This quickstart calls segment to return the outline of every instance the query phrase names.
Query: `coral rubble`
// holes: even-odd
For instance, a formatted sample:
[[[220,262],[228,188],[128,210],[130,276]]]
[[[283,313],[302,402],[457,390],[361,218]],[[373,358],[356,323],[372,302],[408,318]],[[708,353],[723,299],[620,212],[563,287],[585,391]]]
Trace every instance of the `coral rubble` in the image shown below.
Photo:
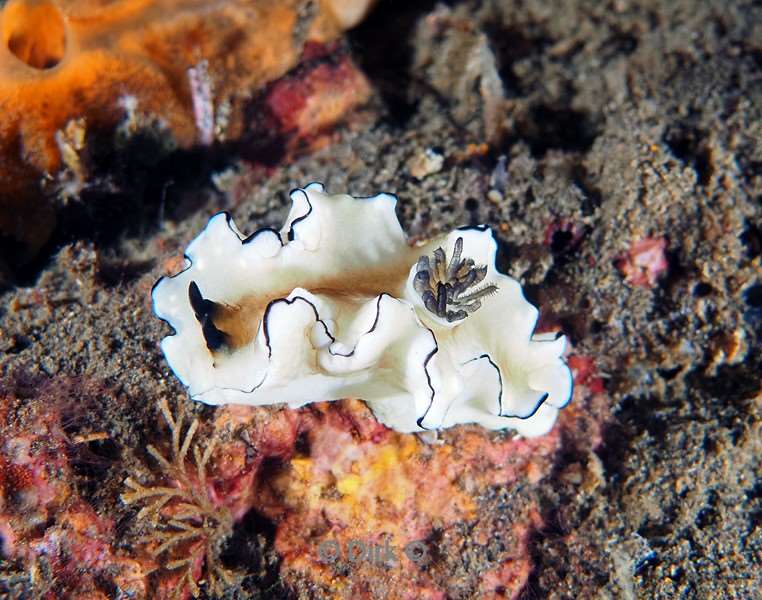
[[[531,490],[551,473],[564,436],[578,429],[587,431],[589,448],[599,444],[605,397],[580,384],[575,403],[561,414],[558,426],[548,435],[527,440],[496,435],[476,426],[447,430],[439,441],[398,433],[381,426],[364,403],[354,400],[309,405],[297,411],[229,405],[216,410],[213,430],[222,441],[217,456],[233,456],[223,470],[218,463],[210,475],[229,506],[238,506],[238,521],[250,510],[276,524],[271,543],[280,558],[280,574],[286,582],[305,597],[370,598],[445,598],[457,589],[465,597],[480,593],[484,598],[517,597],[526,586],[533,564],[528,541],[545,524]],[[467,537],[473,553],[466,558],[454,548]],[[583,373],[588,384],[595,376],[591,366]],[[467,560],[480,564],[479,570],[465,566]],[[423,555],[411,558],[410,548],[417,548]],[[496,490],[503,490],[502,497],[490,499]],[[242,457],[254,453],[254,462]],[[328,548],[340,550],[329,555]]]

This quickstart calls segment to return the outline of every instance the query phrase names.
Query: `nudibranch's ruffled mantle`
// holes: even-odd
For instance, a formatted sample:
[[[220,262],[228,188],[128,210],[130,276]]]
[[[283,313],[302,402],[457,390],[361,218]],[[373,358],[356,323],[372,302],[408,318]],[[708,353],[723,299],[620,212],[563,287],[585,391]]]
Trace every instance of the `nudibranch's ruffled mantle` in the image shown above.
[[[566,339],[555,335],[533,335],[538,313],[525,299],[519,283],[495,270],[496,244],[489,228],[463,228],[419,246],[409,245],[395,214],[396,197],[383,193],[369,199],[327,194],[319,183],[291,192],[292,207],[282,230],[263,229],[244,239],[227,214],[216,215],[187,249],[187,268],[176,276],[161,279],[152,292],[155,312],[176,330],[161,345],[171,367],[195,399],[211,404],[236,403],[255,405],[285,403],[294,408],[311,402],[356,397],[365,400],[382,423],[403,432],[442,428],[461,423],[478,423],[491,429],[512,428],[527,436],[544,434],[552,427],[558,412],[570,399],[573,380],[561,357]]]

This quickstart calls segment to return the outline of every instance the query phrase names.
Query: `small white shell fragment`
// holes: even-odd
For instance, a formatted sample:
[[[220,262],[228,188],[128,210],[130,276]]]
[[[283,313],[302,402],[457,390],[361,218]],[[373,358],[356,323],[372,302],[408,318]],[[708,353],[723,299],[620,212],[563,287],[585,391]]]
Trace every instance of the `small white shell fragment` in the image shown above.
[[[409,171],[412,176],[419,180],[442,170],[444,163],[444,155],[431,148],[419,152],[409,159],[407,166]]]
[[[210,404],[236,403],[254,405],[285,403],[294,408],[312,402],[355,397],[365,400],[381,423],[401,432],[436,430],[464,423],[477,423],[491,429],[511,428],[526,436],[542,435],[552,428],[559,410],[572,398],[572,374],[562,358],[566,339],[554,334],[533,335],[539,311],[525,299],[519,283],[495,269],[496,242],[487,226],[463,228],[416,246],[410,246],[395,214],[396,197],[386,193],[367,198],[327,194],[320,183],[292,191],[292,208],[281,231],[262,229],[245,238],[226,214],[217,214],[187,249],[188,267],[176,276],[160,279],[152,293],[154,312],[176,331],[161,342],[170,366],[194,399]]]

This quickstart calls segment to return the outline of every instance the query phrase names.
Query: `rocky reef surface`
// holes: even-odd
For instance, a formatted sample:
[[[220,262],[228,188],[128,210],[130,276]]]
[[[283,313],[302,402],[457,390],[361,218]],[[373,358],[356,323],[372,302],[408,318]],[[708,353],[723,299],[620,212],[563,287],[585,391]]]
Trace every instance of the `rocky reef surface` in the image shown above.
[[[338,37],[349,24],[325,7],[352,3],[305,3],[337,24],[330,40],[303,48],[247,102],[235,143],[201,139],[190,95],[180,97],[188,141],[178,147],[162,146],[161,102],[145,113],[134,132],[121,111],[114,122],[125,137],[89,139],[77,132],[77,119],[93,120],[87,109],[70,115],[37,140],[88,166],[40,187],[37,171],[19,170],[24,182],[35,181],[34,207],[53,207],[54,218],[45,222],[15,207],[12,186],[0,190],[0,213],[14,216],[2,238],[0,317],[0,596],[15,598],[751,598],[760,587],[762,300],[762,9],[752,1],[495,2],[379,3],[357,27]],[[150,290],[157,278],[182,269],[182,251],[216,211],[228,210],[243,233],[281,224],[289,204],[287,190],[314,181],[357,196],[394,191],[401,220],[411,239],[424,239],[461,225],[486,223],[496,230],[501,246],[500,268],[523,283],[529,299],[541,309],[541,328],[568,334],[576,394],[550,434],[532,440],[464,425],[431,437],[393,433],[378,424],[363,403],[352,399],[299,409],[210,407],[191,402],[157,347],[169,329],[151,313]],[[25,158],[10,133],[0,166]],[[13,54],[35,62],[43,55],[17,45]],[[213,82],[223,67],[210,60],[205,67]],[[0,135],[17,122],[5,112]],[[246,2],[219,2],[233,12]],[[5,83],[11,75],[0,73],[0,106]]]

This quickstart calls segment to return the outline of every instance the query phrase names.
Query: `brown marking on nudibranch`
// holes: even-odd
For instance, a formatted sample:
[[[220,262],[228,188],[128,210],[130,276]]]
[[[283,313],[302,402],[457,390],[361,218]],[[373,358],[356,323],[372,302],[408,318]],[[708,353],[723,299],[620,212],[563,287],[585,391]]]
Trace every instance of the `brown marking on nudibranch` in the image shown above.
[[[196,317],[202,325],[209,350],[213,352],[223,349],[232,350],[246,346],[255,338],[268,305],[275,300],[286,298],[298,286],[313,294],[330,297],[338,306],[339,311],[345,302],[348,306],[358,299],[369,298],[386,293],[398,298],[403,295],[402,284],[390,285],[390,282],[403,282],[411,264],[415,259],[415,250],[411,248],[392,264],[382,269],[356,269],[329,276],[313,277],[311,282],[309,273],[294,271],[291,281],[280,289],[270,291],[266,294],[256,293],[245,296],[233,305],[213,302],[202,298],[203,306],[192,298],[189,289],[189,298]],[[207,329],[212,338],[207,337]]]

